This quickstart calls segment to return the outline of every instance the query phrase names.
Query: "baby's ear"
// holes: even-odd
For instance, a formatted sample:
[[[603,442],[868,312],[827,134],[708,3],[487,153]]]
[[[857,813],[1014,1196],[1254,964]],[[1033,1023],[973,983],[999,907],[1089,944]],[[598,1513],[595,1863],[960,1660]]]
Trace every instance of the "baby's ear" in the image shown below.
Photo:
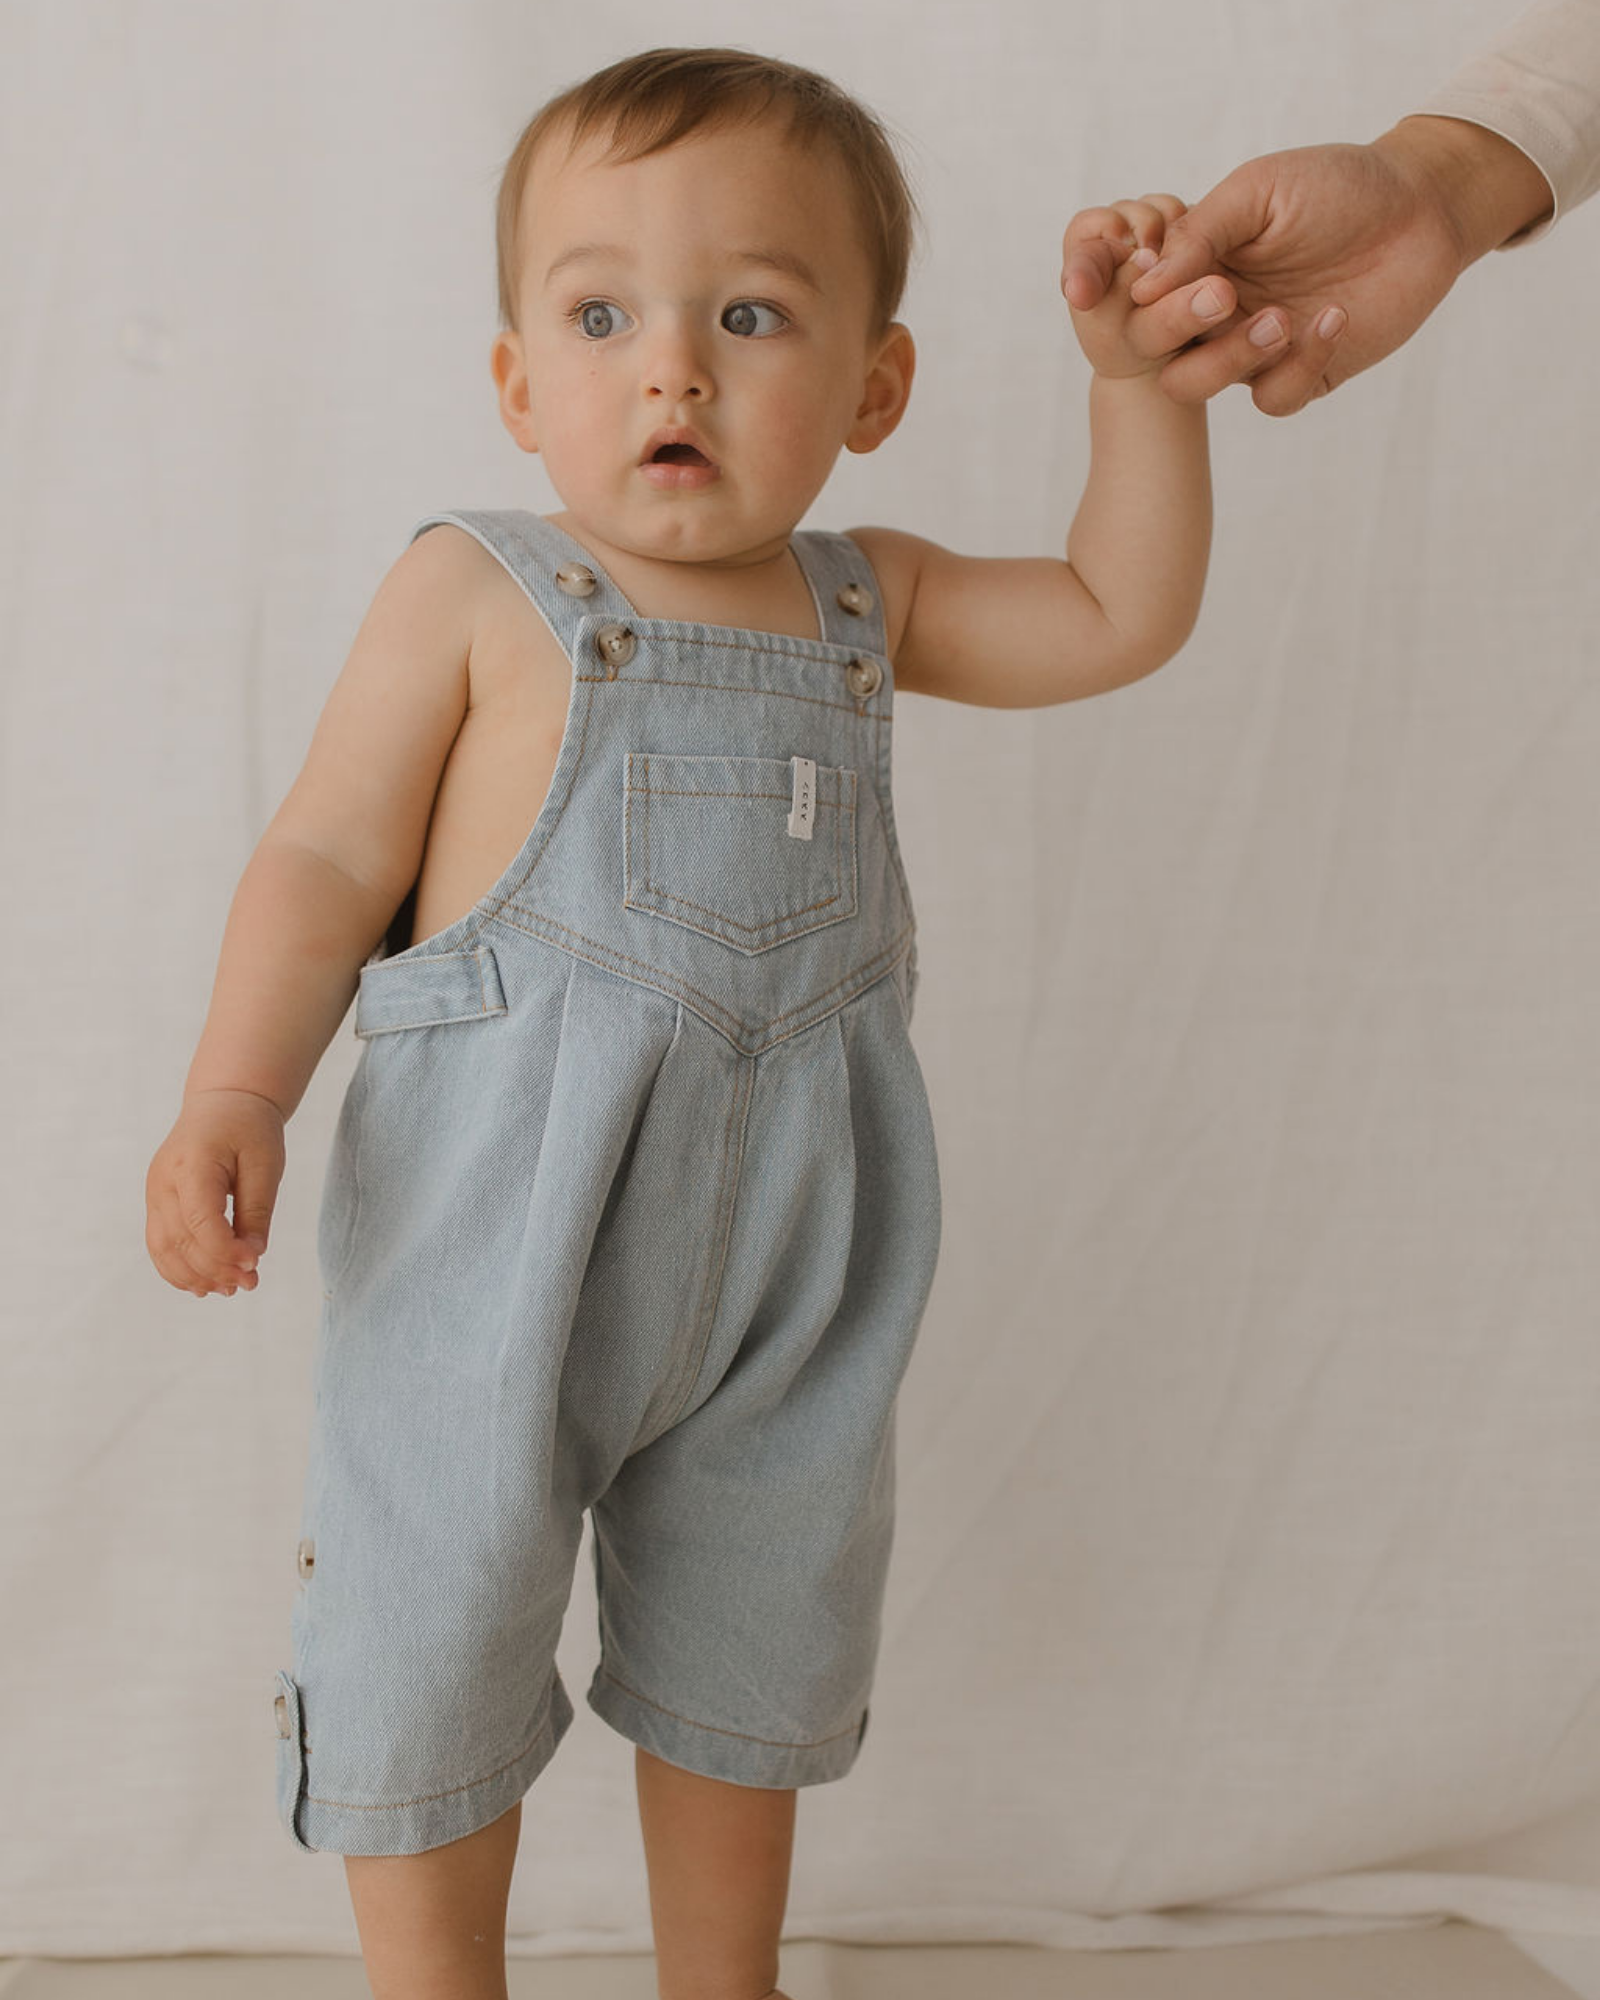
[[[502,424],[521,448],[531,454],[539,450],[530,403],[529,386],[520,337],[515,332],[503,331],[493,341],[490,358],[490,371],[496,386]]]
[[[909,329],[900,322],[893,322],[885,333],[870,364],[852,427],[845,440],[845,448],[861,454],[875,449],[897,428],[908,402],[916,365],[915,345]]]

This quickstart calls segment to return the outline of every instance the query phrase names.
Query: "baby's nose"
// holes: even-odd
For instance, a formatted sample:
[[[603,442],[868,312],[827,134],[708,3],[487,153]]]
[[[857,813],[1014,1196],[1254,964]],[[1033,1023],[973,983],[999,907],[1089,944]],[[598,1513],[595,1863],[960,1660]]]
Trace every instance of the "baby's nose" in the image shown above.
[[[703,400],[711,393],[711,373],[708,363],[694,340],[681,336],[662,339],[647,359],[644,372],[646,394],[652,398],[673,401],[687,398]]]

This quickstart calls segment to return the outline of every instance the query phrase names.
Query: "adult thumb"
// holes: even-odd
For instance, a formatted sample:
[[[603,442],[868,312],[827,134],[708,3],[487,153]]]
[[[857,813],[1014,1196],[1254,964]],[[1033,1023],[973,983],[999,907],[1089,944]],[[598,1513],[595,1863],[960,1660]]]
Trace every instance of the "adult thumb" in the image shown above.
[[[1129,292],[1134,304],[1147,305],[1174,289],[1206,275],[1240,247],[1255,240],[1267,227],[1274,176],[1265,156],[1237,167],[1166,229],[1159,261],[1133,283]]]

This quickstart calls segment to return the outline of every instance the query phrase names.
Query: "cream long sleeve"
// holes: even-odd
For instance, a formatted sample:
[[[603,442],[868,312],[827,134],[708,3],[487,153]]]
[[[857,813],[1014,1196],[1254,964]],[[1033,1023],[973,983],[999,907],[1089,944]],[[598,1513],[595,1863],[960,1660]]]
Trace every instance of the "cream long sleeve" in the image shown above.
[[[1516,19],[1495,41],[1468,59],[1439,89],[1413,108],[1416,113],[1454,117],[1485,127],[1512,142],[1534,162],[1551,185],[1553,212],[1508,239],[1500,248],[1525,245],[1546,234],[1562,214],[1600,189],[1600,0],[1541,0]]]

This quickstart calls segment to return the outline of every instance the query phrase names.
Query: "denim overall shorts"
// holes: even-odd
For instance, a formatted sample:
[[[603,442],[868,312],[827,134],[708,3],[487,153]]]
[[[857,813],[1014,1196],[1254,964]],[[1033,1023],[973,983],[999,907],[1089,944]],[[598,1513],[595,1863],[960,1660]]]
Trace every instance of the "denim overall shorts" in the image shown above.
[[[735,1784],[786,1789],[840,1778],[855,1763],[866,1728],[893,1525],[895,1400],[935,1274],[941,1207],[931,1110],[908,1032],[916,980],[915,923],[890,808],[892,681],[874,571],[849,537],[804,531],[792,543],[816,603],[821,639],[641,617],[582,547],[536,513],[501,509],[425,516],[411,538],[446,523],[475,537],[507,569],[568,652],[573,678],[554,775],[522,849],[495,886],[455,923],[361,967],[353,1030],[363,1044],[338,1116],[317,1225],[323,1292],[292,1622],[292,1669],[275,1675],[278,1813],[297,1847],[358,1855],[414,1854],[471,1834],[508,1811],[551,1759],[575,1712],[553,1662],[587,1511],[592,1519],[600,1652],[586,1699],[617,1732],[674,1765]]]

